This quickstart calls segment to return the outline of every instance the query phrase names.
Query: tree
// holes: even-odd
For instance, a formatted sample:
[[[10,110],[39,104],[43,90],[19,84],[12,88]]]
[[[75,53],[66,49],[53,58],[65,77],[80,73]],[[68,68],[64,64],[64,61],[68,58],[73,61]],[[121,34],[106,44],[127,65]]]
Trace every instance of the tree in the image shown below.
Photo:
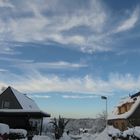
[[[60,139],[60,136],[61,138],[64,132],[64,130],[66,126],[69,121],[70,120],[66,120],[60,116],[59,117],[58,119],[54,118],[55,119],[51,122],[49,123],[52,123],[54,127],[55,138],[58,139]]]
[[[97,117],[91,131],[91,133],[99,133],[103,131],[105,129],[106,125],[106,112],[104,111],[102,112],[98,114],[97,113]]]

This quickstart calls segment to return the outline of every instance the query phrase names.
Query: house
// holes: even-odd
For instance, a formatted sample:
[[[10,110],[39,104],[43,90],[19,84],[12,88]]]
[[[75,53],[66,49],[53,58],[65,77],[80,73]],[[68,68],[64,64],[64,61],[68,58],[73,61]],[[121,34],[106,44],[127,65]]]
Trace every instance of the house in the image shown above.
[[[122,131],[126,130],[129,127],[140,126],[140,92],[137,92],[139,93],[133,94],[133,95],[122,99],[118,106],[116,107],[115,108],[111,115],[108,118],[108,123],[109,125],[113,125],[116,128],[120,129]]]
[[[19,92],[15,89],[9,86],[8,88],[3,91],[0,95],[0,123],[4,123],[9,125],[10,128],[20,128],[25,129],[30,133],[36,134],[41,133],[42,129],[43,116],[44,117],[50,117],[50,114],[41,111],[34,101],[25,94],[23,94]]]

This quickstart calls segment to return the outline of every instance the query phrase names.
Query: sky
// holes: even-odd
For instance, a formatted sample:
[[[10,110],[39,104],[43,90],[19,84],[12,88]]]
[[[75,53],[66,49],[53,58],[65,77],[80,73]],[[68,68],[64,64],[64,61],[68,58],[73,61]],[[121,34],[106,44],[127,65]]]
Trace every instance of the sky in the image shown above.
[[[0,89],[3,87],[11,86],[23,93],[25,93],[34,100],[42,110],[50,113],[53,117],[57,117],[60,115],[64,117],[81,118],[94,118],[105,109],[105,100],[100,99],[102,95],[108,97],[108,112],[111,112],[121,98],[135,93],[140,91],[140,45],[140,0],[84,0],[19,0],[0,0]]]

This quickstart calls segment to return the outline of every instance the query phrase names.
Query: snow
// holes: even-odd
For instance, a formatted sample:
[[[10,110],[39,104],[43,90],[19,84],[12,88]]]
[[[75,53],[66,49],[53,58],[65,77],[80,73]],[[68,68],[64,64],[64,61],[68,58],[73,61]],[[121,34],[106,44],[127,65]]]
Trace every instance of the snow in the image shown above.
[[[120,130],[117,129],[112,126],[108,126],[107,130],[109,135],[110,135],[114,137],[120,136],[121,134]]]
[[[5,134],[9,134],[9,126],[5,124],[0,123],[0,133],[1,135]]]
[[[112,134],[112,136],[117,137],[121,136],[121,135],[125,138],[128,136],[126,135],[131,136],[137,136],[135,137],[140,138],[140,127],[130,128],[127,130],[123,132],[121,132],[117,129],[111,126],[107,126],[109,127],[105,128],[103,132],[94,134],[85,133],[80,135],[68,135],[65,133],[62,135],[64,136],[59,139],[62,140],[111,140],[111,137],[108,136],[108,134]],[[44,135],[40,136],[35,135],[33,138],[33,140],[53,140],[55,139]],[[25,139],[21,139],[23,140],[27,140],[27,138]],[[118,137],[116,140],[120,140]]]
[[[123,97],[118,106],[118,107],[121,106],[126,103],[133,103],[134,102],[133,98],[129,97],[125,97],[124,99]]]
[[[134,135],[138,138],[140,138],[140,126],[139,128],[138,126],[134,128]]]
[[[24,129],[10,129],[10,131],[8,132],[13,133],[17,133],[23,135],[25,138],[27,134],[27,131]]]
[[[96,136],[86,133],[84,134],[83,135],[81,139],[82,140],[92,140],[96,138]]]
[[[33,139],[34,140],[51,140],[51,138],[47,136],[39,136],[35,135]]]
[[[129,129],[124,131],[122,135],[125,139],[127,136],[132,136],[134,132],[134,129],[133,128],[129,128]]]
[[[108,135],[108,131],[107,127],[104,131],[99,134],[95,140],[111,140],[111,139]]]
[[[30,98],[25,95],[27,94],[23,94],[19,92],[15,89],[11,87],[11,89],[14,94],[21,105],[23,109],[28,110],[41,110],[39,108],[34,101]]]
[[[71,137],[64,132],[63,136],[59,139],[61,140],[71,140]]]

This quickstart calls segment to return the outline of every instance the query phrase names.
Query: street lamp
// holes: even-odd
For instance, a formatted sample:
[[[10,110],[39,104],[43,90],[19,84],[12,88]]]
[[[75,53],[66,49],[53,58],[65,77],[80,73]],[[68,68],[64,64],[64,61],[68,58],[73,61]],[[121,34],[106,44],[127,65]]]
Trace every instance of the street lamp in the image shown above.
[[[106,100],[106,128],[108,124],[107,123],[108,112],[107,103],[107,97],[105,96],[101,96],[101,99]]]

